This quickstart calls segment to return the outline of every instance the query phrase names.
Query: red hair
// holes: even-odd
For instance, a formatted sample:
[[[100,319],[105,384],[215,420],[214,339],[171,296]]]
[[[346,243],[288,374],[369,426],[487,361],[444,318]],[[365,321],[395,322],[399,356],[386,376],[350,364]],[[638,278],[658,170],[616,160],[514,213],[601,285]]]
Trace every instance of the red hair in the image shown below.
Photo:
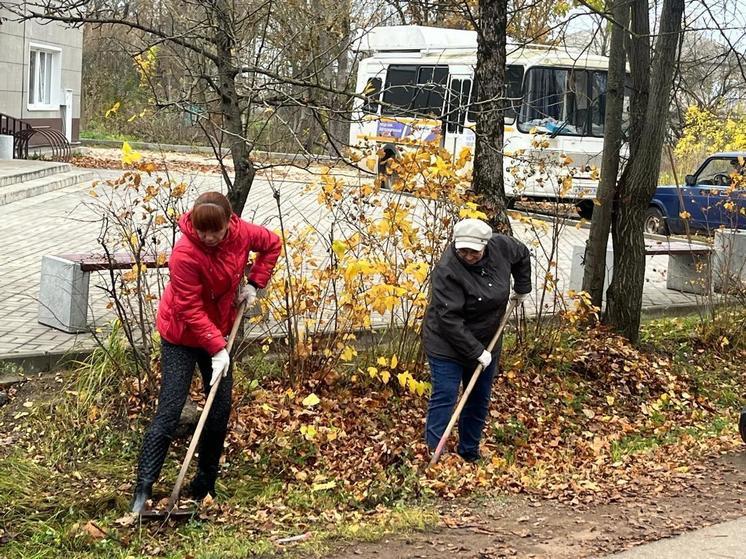
[[[206,192],[199,196],[195,202],[190,217],[193,226],[199,231],[212,232],[220,231],[228,225],[231,216],[233,212],[229,200],[222,194],[218,192]]]

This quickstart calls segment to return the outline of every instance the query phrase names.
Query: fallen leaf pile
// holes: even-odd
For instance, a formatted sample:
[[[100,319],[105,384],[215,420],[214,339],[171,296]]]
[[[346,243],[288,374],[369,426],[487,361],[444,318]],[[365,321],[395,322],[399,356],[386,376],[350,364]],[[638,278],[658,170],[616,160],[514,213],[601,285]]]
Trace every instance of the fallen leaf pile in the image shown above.
[[[691,465],[702,455],[733,448],[738,443],[733,433],[707,433],[707,426],[715,418],[712,404],[698,393],[695,383],[684,369],[677,370],[668,356],[641,352],[619,337],[600,329],[588,332],[569,349],[543,356],[543,363],[530,363],[510,352],[504,356],[502,376],[496,381],[482,448],[483,460],[477,465],[467,464],[453,453],[457,432],[451,436],[451,450],[432,471],[425,470],[429,457],[423,441],[427,399],[389,386],[339,381],[329,386],[316,382],[300,387],[274,380],[263,384],[234,409],[226,459],[231,464],[254,465],[263,476],[254,482],[282,479],[287,492],[304,490],[311,496],[332,491],[349,510],[362,510],[431,492],[447,498],[465,495],[475,490],[499,490],[532,493],[570,502],[612,501],[641,491],[650,491],[688,476]],[[268,511],[279,505],[286,515],[309,514],[307,509],[278,501],[263,508],[269,526],[277,526]],[[228,475],[241,477],[244,466],[237,466]]]

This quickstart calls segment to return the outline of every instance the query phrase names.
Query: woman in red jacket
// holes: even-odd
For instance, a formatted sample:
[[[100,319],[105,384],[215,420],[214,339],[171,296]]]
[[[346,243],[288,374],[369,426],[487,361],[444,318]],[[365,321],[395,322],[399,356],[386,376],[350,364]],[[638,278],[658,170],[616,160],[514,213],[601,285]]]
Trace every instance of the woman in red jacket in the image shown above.
[[[169,262],[170,279],[158,308],[157,327],[162,339],[162,381],[156,415],[145,435],[139,462],[137,481],[132,506],[133,512],[142,512],[151,496],[153,482],[157,480],[188,394],[195,365],[200,366],[206,395],[211,386],[223,376],[203,431],[199,449],[198,472],[189,487],[190,497],[201,500],[208,494],[214,495],[219,462],[226,434],[231,405],[232,377],[225,336],[229,333],[239,305],[245,299],[250,306],[255,299],[257,290],[266,286],[281,251],[281,239],[266,228],[242,220],[234,214],[227,198],[218,192],[208,192],[198,197],[192,210],[184,215],[179,222],[182,235],[174,246]],[[257,254],[244,287],[238,289],[251,251]]]

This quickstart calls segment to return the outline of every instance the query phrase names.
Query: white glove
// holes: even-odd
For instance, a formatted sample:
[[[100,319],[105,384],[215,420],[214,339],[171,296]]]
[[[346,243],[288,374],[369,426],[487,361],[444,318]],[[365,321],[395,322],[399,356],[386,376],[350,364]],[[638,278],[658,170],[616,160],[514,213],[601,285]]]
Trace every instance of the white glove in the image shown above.
[[[248,308],[252,306],[256,300],[257,295],[257,291],[255,287],[251,284],[247,284],[240,287],[238,295],[236,301],[237,306],[240,306],[243,301],[246,301],[246,307]]]
[[[212,374],[210,382],[210,386],[214,385],[228,369],[230,364],[230,357],[226,348],[224,348],[212,356]]]
[[[492,356],[490,352],[486,350],[484,350],[481,355],[477,358],[478,361],[482,366],[485,369],[489,366],[492,360]]]
[[[511,295],[510,300],[514,302],[516,304],[514,305],[519,305],[528,299],[530,293],[518,293],[514,291],[513,291]]]

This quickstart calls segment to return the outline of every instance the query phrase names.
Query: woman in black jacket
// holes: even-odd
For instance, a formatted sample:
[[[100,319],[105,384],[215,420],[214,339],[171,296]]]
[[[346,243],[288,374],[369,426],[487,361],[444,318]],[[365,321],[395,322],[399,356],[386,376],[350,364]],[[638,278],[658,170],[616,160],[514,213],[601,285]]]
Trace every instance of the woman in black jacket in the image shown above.
[[[435,449],[447,425],[458,399],[460,384],[467,385],[477,365],[481,363],[484,368],[460,415],[458,427],[459,437],[458,453],[466,460],[472,462],[480,458],[479,445],[489,405],[492,383],[501,350],[501,340],[491,354],[485,349],[497,330],[510,298],[520,305],[531,291],[530,253],[526,246],[512,237],[494,233],[487,223],[477,219],[464,219],[454,226],[454,242],[449,246],[433,272],[432,292],[423,327],[424,348],[431,368],[432,392],[428,409],[426,427],[426,442],[431,451]],[[511,295],[510,283],[511,275],[514,283]]]

